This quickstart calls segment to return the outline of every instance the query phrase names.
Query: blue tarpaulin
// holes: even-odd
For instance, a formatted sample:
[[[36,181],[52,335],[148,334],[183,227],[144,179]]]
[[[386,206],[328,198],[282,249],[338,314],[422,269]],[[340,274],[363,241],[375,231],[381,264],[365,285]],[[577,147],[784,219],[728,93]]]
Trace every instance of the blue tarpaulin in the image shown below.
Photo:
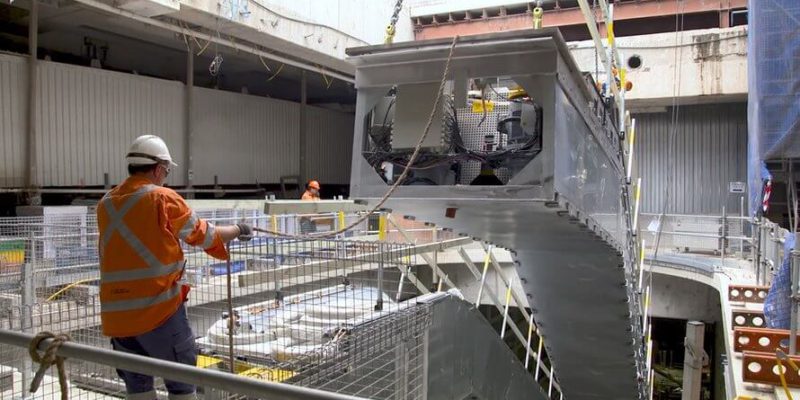
[[[791,253],[795,244],[795,235],[789,234],[785,236],[784,251],[784,256],[781,265],[773,279],[771,287],[765,300],[764,311],[767,327],[777,329],[790,329],[791,303]]]
[[[755,216],[761,201],[763,180],[762,167],[764,161],[773,159],[800,158],[800,0],[750,0],[748,12],[749,23],[748,44],[748,187],[751,216]]]

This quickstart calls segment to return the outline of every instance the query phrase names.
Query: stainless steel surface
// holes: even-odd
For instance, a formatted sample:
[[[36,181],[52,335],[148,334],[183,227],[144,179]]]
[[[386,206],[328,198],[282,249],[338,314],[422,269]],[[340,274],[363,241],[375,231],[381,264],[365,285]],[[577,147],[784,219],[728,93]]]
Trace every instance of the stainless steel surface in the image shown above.
[[[519,263],[517,271],[555,368],[565,399],[631,399],[644,397],[637,378],[644,370],[641,338],[631,332],[640,332],[638,297],[632,290],[632,267],[625,218],[621,207],[622,161],[615,129],[608,121],[601,121],[587,105],[595,99],[578,71],[557,30],[547,29],[536,31],[521,31],[461,38],[452,60],[453,71],[468,71],[467,77],[512,76],[543,108],[543,150],[505,186],[401,186],[387,204],[390,209],[429,221],[513,250]],[[360,154],[365,129],[360,122],[393,84],[439,81],[448,43],[436,40],[348,50],[357,69],[356,79],[358,88],[351,197],[376,202],[388,188]],[[447,208],[456,209],[454,218],[444,216]]]
[[[746,105],[738,103],[680,106],[676,129],[674,178],[669,188],[671,200],[666,213],[691,214],[720,214],[723,206],[735,211],[740,205],[739,195],[728,194],[730,181],[747,181],[747,138]],[[642,198],[642,213],[661,213],[667,182],[667,156],[668,140],[671,127],[671,111],[658,113],[645,113],[633,114],[637,121],[637,139],[635,145],[634,168],[643,179]]]
[[[398,94],[393,113],[393,120],[389,121],[393,127],[391,141],[392,149],[412,149],[416,147],[420,136],[420,132],[424,131],[427,121],[416,117],[428,113],[436,102],[439,86],[439,82],[428,82],[430,83],[398,85],[397,90]],[[437,148],[442,146],[443,140],[442,128],[441,124],[432,124],[429,132],[422,144],[422,148]],[[433,121],[441,121],[444,107],[439,103]]]
[[[173,362],[70,342],[66,342],[59,347],[57,354],[70,359],[89,361],[121,368],[135,372],[155,375],[180,382],[184,382],[200,386],[209,386],[240,394],[263,398],[290,400],[307,399],[332,400],[364,400],[358,397],[344,395],[297,386],[268,382],[208,369],[204,369]],[[0,329],[0,343],[11,346],[27,349],[35,335]],[[41,352],[48,348],[53,339],[42,340],[38,347]]]
[[[429,332],[428,352],[428,387],[427,400],[475,399],[546,399],[546,395],[514,354],[498,337],[497,333],[488,323],[482,315],[467,302],[453,296],[449,296],[432,301],[432,325]]]
[[[2,152],[0,156],[0,186],[9,187],[20,187],[25,185],[26,157],[24,151],[26,107],[25,103],[27,87],[27,76],[26,61],[25,57],[0,54],[0,87],[4,88],[0,92],[0,148]]]

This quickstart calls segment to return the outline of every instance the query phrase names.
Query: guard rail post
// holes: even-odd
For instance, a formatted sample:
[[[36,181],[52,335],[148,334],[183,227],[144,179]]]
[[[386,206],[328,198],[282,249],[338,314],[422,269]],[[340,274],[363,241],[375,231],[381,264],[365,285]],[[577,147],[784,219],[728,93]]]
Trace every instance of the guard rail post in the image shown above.
[[[800,297],[797,296],[800,294],[800,282],[798,282],[800,275],[798,268],[800,268],[800,253],[799,251],[792,249],[790,258],[791,278],[791,308],[789,349],[790,355],[797,355],[797,348],[796,344],[798,327],[798,301],[800,301]],[[793,233],[796,240],[800,235]]]
[[[727,239],[726,232],[727,216],[726,211],[726,207],[723,206],[722,208],[721,239],[721,261],[723,266],[725,265],[726,245]]]

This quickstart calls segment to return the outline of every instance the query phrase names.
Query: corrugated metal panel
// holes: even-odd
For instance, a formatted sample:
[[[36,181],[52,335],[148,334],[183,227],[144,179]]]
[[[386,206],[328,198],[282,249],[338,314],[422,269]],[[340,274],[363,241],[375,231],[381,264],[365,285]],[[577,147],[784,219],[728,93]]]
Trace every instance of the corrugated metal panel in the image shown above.
[[[668,143],[672,112],[635,114],[637,134],[634,166],[643,179],[641,211],[648,213],[661,212],[666,194],[669,189],[668,213],[691,214],[720,214],[725,205],[729,214],[739,214],[740,195],[729,194],[729,183],[733,181],[746,182],[747,158],[747,122],[746,105],[741,103],[685,106],[679,107],[675,146],[675,167],[671,183],[667,189]]]
[[[130,142],[138,135],[152,133],[165,138],[179,167],[175,168],[168,184],[184,185],[184,87],[182,83],[50,62],[41,62],[39,71],[40,87],[38,107],[40,118],[37,151],[39,162],[38,180],[42,186],[79,186],[102,185],[107,171],[112,185],[126,178],[124,155]],[[212,184],[216,175],[220,184],[278,183],[281,176],[299,174],[299,104],[284,101],[196,87],[193,112],[194,128],[195,185]],[[24,148],[27,78],[27,59],[21,56],[0,55],[0,144],[2,148],[0,164],[0,187],[24,187],[25,164]],[[327,183],[348,184],[353,126],[353,115],[309,106],[307,113],[309,174]]]
[[[308,107],[306,115],[306,127],[308,136],[307,143],[307,170],[310,178],[316,179],[327,184],[349,184],[350,178],[354,121],[354,115],[315,107]]]
[[[296,175],[299,170],[299,104],[291,102],[196,87],[193,101],[194,135],[194,184],[211,184],[217,175],[220,184],[277,183],[282,175]]]
[[[17,187],[24,186],[26,162],[24,143],[24,137],[26,133],[27,75],[27,61],[25,57],[0,54],[0,187]]]
[[[183,87],[181,83],[83,67],[47,62],[42,62],[39,69],[40,85],[39,107],[40,119],[37,149],[39,160],[38,180],[42,186],[66,186],[103,185],[103,172],[109,172],[111,183],[121,182],[127,175],[124,156],[131,141],[141,134],[156,134],[165,139],[176,162],[183,164],[184,142]],[[184,185],[184,174],[172,173],[168,183],[175,185]]]

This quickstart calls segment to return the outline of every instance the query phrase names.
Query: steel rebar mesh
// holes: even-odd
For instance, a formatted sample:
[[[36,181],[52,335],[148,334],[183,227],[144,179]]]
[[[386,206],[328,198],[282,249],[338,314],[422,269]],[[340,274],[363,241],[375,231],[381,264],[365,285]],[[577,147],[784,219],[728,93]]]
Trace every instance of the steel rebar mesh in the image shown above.
[[[404,274],[417,271],[419,262],[412,244],[377,241],[378,234],[366,223],[334,240],[292,240],[258,235],[251,241],[230,243],[230,297],[228,287],[228,262],[213,259],[199,249],[185,246],[185,282],[192,287],[186,306],[200,353],[199,367],[233,371],[257,379],[291,383],[377,398],[419,398],[421,379],[422,337],[427,326],[422,319],[413,300],[419,293]],[[96,218],[90,211],[70,214],[0,219],[0,307],[0,327],[33,333],[48,331],[71,334],[73,341],[110,349],[110,341],[100,330],[99,273]],[[197,211],[200,216],[220,225],[245,222],[261,227],[277,226],[282,232],[331,231],[356,219],[358,215],[267,216],[257,211],[217,209]],[[33,375],[34,367],[25,351],[3,348],[0,354],[0,399],[59,399],[56,371],[48,372],[38,393],[32,398],[25,390]],[[68,361],[71,399],[124,398],[124,385],[112,367],[76,360]],[[452,234],[427,227],[423,230],[406,232],[405,242],[425,243]],[[198,388],[206,396],[236,396],[209,388]],[[229,333],[229,297],[235,324],[232,337]],[[404,361],[399,364],[394,355],[401,347]],[[159,392],[167,393],[160,379],[156,380]],[[230,339],[234,338],[232,362]],[[386,388],[391,381],[395,391]],[[329,380],[332,386],[321,386]]]

